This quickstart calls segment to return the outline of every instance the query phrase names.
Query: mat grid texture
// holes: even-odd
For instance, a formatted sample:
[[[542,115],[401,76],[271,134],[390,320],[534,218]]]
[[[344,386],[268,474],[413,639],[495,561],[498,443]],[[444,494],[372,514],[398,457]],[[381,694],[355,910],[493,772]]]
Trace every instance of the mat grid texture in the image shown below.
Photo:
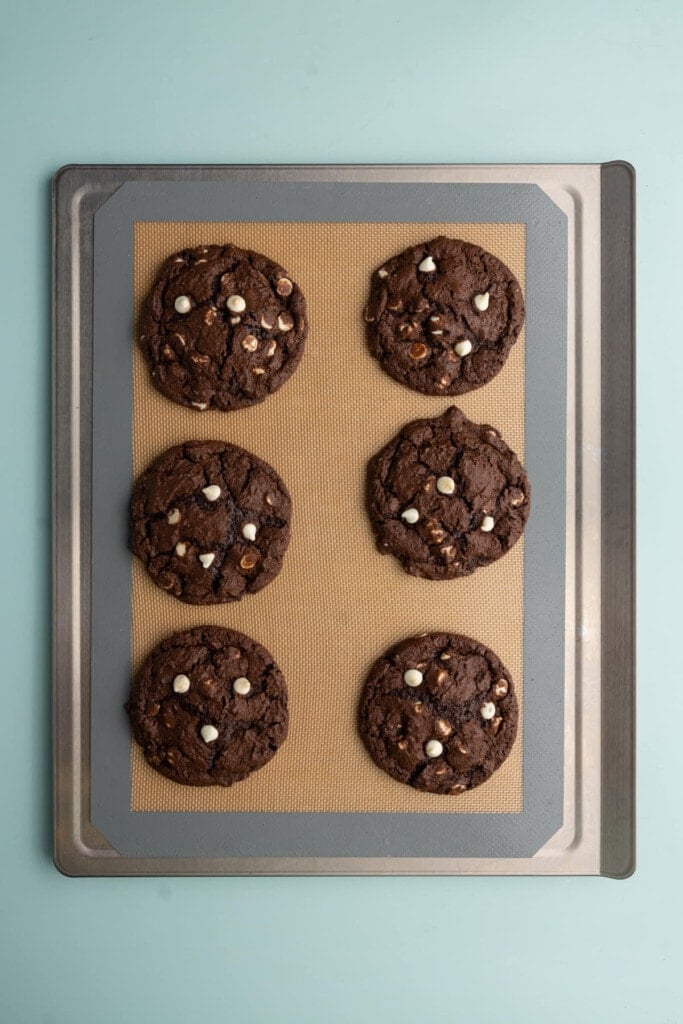
[[[436,582],[407,576],[392,557],[377,553],[363,504],[366,461],[412,418],[437,416],[454,402],[473,420],[497,426],[506,442],[524,459],[524,331],[513,348],[504,370],[488,385],[455,400],[421,395],[402,386],[385,374],[367,351],[363,316],[372,270],[404,248],[442,234],[479,244],[505,261],[525,289],[525,233],[524,224],[138,222],[134,238],[134,303],[136,316],[165,256],[185,247],[229,242],[261,252],[285,266],[307,297],[310,331],[303,360],[291,380],[263,403],[238,412],[197,411],[176,405],[154,390],[139,346],[134,345],[133,464],[136,475],[167,447],[192,439],[220,439],[241,445],[273,465],[286,482],[293,499],[292,539],[280,576],[264,590],[235,604],[201,607],[186,605],[156,587],[138,561],[132,558],[132,650],[134,671],[162,637],[206,622],[240,630],[269,648],[285,673],[290,693],[290,737],[270,764],[230,789],[183,787],[163,778],[147,765],[137,744],[131,746],[132,779],[131,806],[134,811],[513,813],[522,811],[522,724],[510,758],[487,783],[457,798],[420,793],[391,779],[374,765],[356,733],[356,707],[365,676],[374,659],[398,639],[424,631],[448,630],[473,636],[495,650],[511,673],[523,709],[523,539],[503,559],[463,580]]]

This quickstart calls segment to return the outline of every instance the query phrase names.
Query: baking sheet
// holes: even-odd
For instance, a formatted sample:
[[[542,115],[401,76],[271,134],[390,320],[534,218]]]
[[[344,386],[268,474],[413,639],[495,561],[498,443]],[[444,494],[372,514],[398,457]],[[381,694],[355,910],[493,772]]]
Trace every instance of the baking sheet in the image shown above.
[[[287,872],[398,873],[594,873],[627,874],[632,866],[632,715],[601,719],[600,706],[618,682],[620,696],[632,691],[632,622],[621,594],[601,594],[600,549],[606,566],[629,563],[632,525],[627,502],[620,505],[627,520],[620,535],[600,532],[600,465],[586,453],[599,450],[601,427],[609,426],[615,408],[631,410],[632,367],[623,350],[615,380],[599,351],[601,280],[611,313],[603,328],[603,350],[632,342],[632,174],[628,166],[614,166],[225,168],[137,167],[66,168],[55,178],[55,549],[55,762],[55,837],[57,866],[71,874]],[[125,536],[123,505],[103,488],[97,462],[105,462],[108,477],[129,483],[133,465],[125,455],[126,423],[132,423],[132,387],[107,394],[105,377],[121,379],[121,334],[132,336],[133,226],[136,221],[293,221],[525,223],[535,285],[527,285],[528,329],[559,305],[551,280],[557,268],[542,250],[543,223],[529,205],[533,194],[566,217],[566,393],[567,451],[565,501],[540,523],[541,540],[548,545],[566,510],[566,544],[560,556],[567,583],[564,594],[565,636],[547,652],[563,667],[564,712],[555,716],[543,695],[547,681],[525,644],[525,721],[522,812],[512,813],[131,812],[130,739],[124,721],[115,719],[130,658],[130,567],[108,557]],[[528,433],[555,399],[546,347],[527,330],[527,369],[549,384],[526,393],[527,467],[536,481]],[[609,457],[629,495],[633,431],[609,433]],[[537,569],[532,516],[526,536],[525,569]],[[526,185],[526,199],[509,209],[506,204],[514,185]],[[408,214],[413,186],[421,185],[418,216]],[[601,183],[612,200],[601,226]],[[608,821],[602,808],[616,804],[627,812]],[[549,773],[543,743],[561,757]],[[615,646],[614,617],[628,627]],[[616,750],[615,771],[601,770]],[[538,814],[552,796],[553,814]],[[594,624],[603,606],[603,632]],[[127,588],[127,603],[112,598]],[[529,345],[540,345],[530,365]],[[100,583],[106,568],[109,597]],[[102,449],[105,435],[117,442]],[[583,625],[574,635],[574,614]],[[619,661],[618,681],[610,669]]]

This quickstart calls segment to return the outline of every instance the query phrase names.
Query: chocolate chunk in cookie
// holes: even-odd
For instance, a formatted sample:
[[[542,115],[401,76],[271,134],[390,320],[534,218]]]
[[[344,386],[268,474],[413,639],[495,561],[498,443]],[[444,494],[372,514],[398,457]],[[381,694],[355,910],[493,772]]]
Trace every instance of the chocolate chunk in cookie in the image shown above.
[[[510,674],[490,649],[470,638],[450,633],[436,632],[404,640],[392,648],[375,663],[366,681],[359,708],[359,731],[365,745],[376,764],[394,778],[417,789],[437,793],[458,795],[485,782],[508,756],[516,736],[518,717],[518,706]]]
[[[168,449],[136,480],[131,503],[131,550],[142,560],[156,585],[192,605],[232,602],[263,588],[279,573],[290,536],[291,501],[287,489],[275,470],[261,459],[234,445],[216,441],[195,441]]]
[[[261,254],[228,245],[186,249],[167,258],[146,302],[138,328],[139,343],[148,360],[154,385],[171,400],[201,410],[213,407],[226,411],[256,404],[278,389],[292,375],[301,358],[307,331],[305,300],[298,286],[281,266]]]
[[[287,736],[288,724],[286,681],[271,654],[260,644],[238,632],[214,626],[204,626],[170,636],[154,649],[135,678],[131,696],[126,708],[130,716],[134,735],[150,765],[166,777],[183,784],[230,786],[264,765],[272,758]]]
[[[520,286],[513,274],[499,259],[477,245],[441,236],[423,244],[414,246],[386,262],[373,274],[370,297],[365,314],[370,349],[387,373],[400,382],[425,394],[446,396],[462,394],[486,384],[501,370],[524,322],[524,300]]]
[[[530,511],[530,487],[526,473],[516,456],[492,426],[474,424],[454,405],[440,417],[412,421],[372,459],[368,471],[368,508],[380,553],[392,553],[410,575],[439,580],[465,576],[503,556],[521,536]]]

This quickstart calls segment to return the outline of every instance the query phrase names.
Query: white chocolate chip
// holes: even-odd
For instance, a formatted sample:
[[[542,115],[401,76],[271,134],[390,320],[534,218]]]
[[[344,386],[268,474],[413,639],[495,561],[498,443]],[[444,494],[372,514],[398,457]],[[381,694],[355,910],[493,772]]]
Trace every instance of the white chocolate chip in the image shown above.
[[[454,346],[454,349],[457,355],[461,357],[464,357],[470,354],[472,350],[472,344],[469,340],[465,339],[456,343]]]
[[[173,681],[173,690],[177,693],[186,693],[190,688],[190,680],[186,674],[178,674]]]
[[[418,270],[425,273],[434,272],[436,269],[436,264],[431,256],[428,256],[422,260],[418,266]]]
[[[192,307],[191,299],[185,295],[180,295],[175,299],[174,306],[177,313],[184,314],[189,313]]]
[[[233,691],[239,695],[246,696],[251,690],[251,684],[248,678],[244,677],[238,677],[233,683]]]
[[[455,482],[451,476],[440,476],[436,482],[436,487],[438,492],[444,495],[452,495],[455,490]]]
[[[439,315],[433,315],[429,317],[430,322],[436,323],[440,322],[440,318],[441,319]]]
[[[431,329],[430,331],[431,335],[436,336],[440,336],[444,333],[442,329]]]
[[[267,330],[273,329],[274,325],[274,321],[269,321],[265,315],[261,317],[261,327]]]
[[[435,739],[431,739],[425,746],[425,753],[430,758],[435,758],[441,756],[443,752],[443,746],[441,742]]]
[[[290,295],[293,290],[293,285],[290,279],[286,277],[282,277],[277,281],[276,290],[278,294],[285,297]]]
[[[417,509],[412,507],[405,510],[401,513],[401,517],[409,524],[412,525],[416,523],[419,519],[419,513]]]
[[[213,484],[206,487],[202,489],[202,492],[208,500],[212,502],[217,501],[221,494],[221,488],[217,485]]]
[[[478,294],[474,296],[473,303],[477,311],[482,312],[486,311],[489,306],[489,293],[488,291],[482,294]]]
[[[242,296],[234,294],[228,297],[226,302],[226,306],[232,313],[242,313],[246,308],[246,301]]]
[[[175,547],[175,552],[178,557],[185,557],[187,549],[187,545],[182,542],[178,542]]]
[[[195,261],[195,265],[206,263],[208,261],[204,258],[203,258]]]
[[[208,406],[207,403],[195,402],[191,402],[192,406],[202,411],[206,410]]]
[[[264,368],[260,367],[257,367],[252,369],[252,373],[255,375],[262,375],[266,372]]]
[[[389,272],[384,268],[380,268],[377,272],[378,276],[379,277],[383,279],[389,276]]]
[[[491,702],[486,702],[481,706],[480,711],[481,717],[485,720],[490,720],[494,718],[496,714],[496,709],[495,705]]]
[[[480,526],[480,531],[487,533],[492,531],[495,525],[495,521],[493,517],[489,515],[485,515]]]
[[[242,536],[247,540],[253,542],[256,538],[257,528],[255,524],[251,523],[245,523],[242,527]]]
[[[256,350],[258,346],[258,340],[253,334],[248,334],[243,338],[241,343],[243,348],[247,351],[252,352]]]
[[[409,669],[404,672],[403,679],[406,684],[411,687],[416,687],[422,684],[423,678],[422,672],[417,669]]]
[[[176,263],[185,263],[184,258],[180,257],[176,257],[173,262]]]
[[[241,321],[241,316],[234,316],[230,318],[230,322],[232,325],[236,325],[240,323]]]
[[[167,516],[167,520],[168,524],[173,525],[177,524],[181,519],[181,513],[177,508],[173,508],[168,512]]]
[[[277,343],[274,339],[270,344],[266,352],[266,358],[272,358],[277,350]]]
[[[294,324],[293,319],[287,314],[283,314],[278,317],[277,323],[279,330],[282,332],[288,332],[293,328]]]
[[[219,734],[217,729],[211,725],[206,725],[201,727],[200,734],[206,744],[213,742],[217,739]]]
[[[199,560],[204,568],[207,569],[211,566],[215,559],[215,553],[205,553],[199,555]]]
[[[525,498],[524,494],[521,490],[517,489],[512,489],[510,492],[510,503],[513,508],[517,507],[524,503]],[[490,434],[493,438],[498,436],[494,431]]]

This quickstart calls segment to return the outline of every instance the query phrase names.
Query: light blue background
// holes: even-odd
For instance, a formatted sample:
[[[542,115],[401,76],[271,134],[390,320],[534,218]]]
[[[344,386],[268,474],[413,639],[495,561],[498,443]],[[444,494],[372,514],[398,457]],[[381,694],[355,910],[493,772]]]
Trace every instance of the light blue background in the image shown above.
[[[487,1024],[681,1022],[680,950],[683,757],[680,678],[680,468],[682,338],[681,319],[682,146],[681,7],[677,2],[459,3],[448,0],[369,2],[114,0],[111,4],[73,0],[4,0],[0,5],[0,84],[3,172],[0,260],[3,487],[1,546],[3,658],[0,734],[3,835],[0,851],[0,1020],[9,1024],[231,1021],[237,1024],[341,1024],[372,1021]],[[639,868],[633,879],[190,879],[68,880],[50,864],[49,677],[49,177],[63,163],[111,162],[598,161],[630,159],[639,171],[640,359],[640,745]]]

